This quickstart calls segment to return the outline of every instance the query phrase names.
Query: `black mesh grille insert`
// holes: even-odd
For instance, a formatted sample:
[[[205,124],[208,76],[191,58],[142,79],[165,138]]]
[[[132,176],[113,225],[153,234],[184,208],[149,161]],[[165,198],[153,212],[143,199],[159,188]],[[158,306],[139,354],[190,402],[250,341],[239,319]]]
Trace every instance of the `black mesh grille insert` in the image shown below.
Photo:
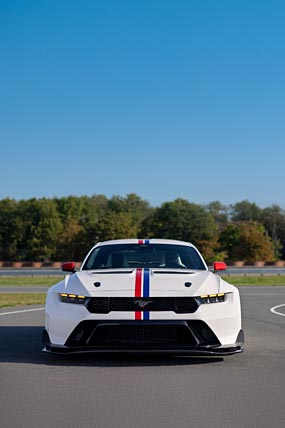
[[[112,311],[171,311],[177,313],[194,313],[198,308],[199,304],[194,297],[164,297],[142,298],[118,297],[106,298],[102,297],[89,298],[86,306],[90,313],[108,313]]]
[[[88,343],[89,346],[94,346],[98,345],[107,346],[163,346],[170,346],[187,344],[192,345],[196,344],[195,340],[189,330],[182,326],[169,325],[165,326],[157,325],[153,326],[147,325],[102,325],[97,328],[95,333],[91,337]]]
[[[74,330],[66,342],[66,346],[84,347],[113,348],[155,348],[192,347],[212,345],[219,345],[219,341],[210,328],[202,321],[195,320],[189,321],[124,321],[98,321],[82,321]]]

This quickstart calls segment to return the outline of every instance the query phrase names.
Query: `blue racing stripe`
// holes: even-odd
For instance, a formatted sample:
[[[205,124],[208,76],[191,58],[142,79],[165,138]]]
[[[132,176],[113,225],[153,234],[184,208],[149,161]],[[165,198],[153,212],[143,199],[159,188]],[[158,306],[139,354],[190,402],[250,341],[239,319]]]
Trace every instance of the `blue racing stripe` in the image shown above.
[[[143,297],[149,297],[150,287],[150,270],[149,268],[145,268],[143,274]],[[145,320],[149,320],[149,315],[150,317],[149,311],[145,311],[144,313],[143,311],[143,319]]]
[[[145,239],[145,242],[143,242],[147,245],[151,244],[150,243],[150,240],[149,239]]]

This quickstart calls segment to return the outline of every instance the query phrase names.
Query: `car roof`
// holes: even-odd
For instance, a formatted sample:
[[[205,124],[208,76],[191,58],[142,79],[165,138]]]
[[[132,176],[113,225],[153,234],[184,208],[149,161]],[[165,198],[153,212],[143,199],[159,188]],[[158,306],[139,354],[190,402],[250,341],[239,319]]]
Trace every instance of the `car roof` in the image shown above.
[[[96,246],[106,245],[127,244],[135,244],[142,243],[139,241],[143,241],[144,244],[146,240],[148,244],[160,244],[177,245],[181,245],[194,247],[194,245],[189,242],[182,241],[178,240],[164,239],[153,238],[147,239],[141,239],[137,238],[139,239],[122,239],[99,242]]]

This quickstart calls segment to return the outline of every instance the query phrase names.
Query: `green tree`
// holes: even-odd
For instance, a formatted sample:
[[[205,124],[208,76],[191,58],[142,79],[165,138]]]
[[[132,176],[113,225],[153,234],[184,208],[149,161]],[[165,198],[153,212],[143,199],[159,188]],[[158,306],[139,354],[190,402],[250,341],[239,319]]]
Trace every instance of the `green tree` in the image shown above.
[[[18,212],[18,205],[16,201],[9,198],[7,198],[0,201],[0,260],[20,260],[21,258],[20,246],[23,238],[24,232],[24,225],[22,220]]]
[[[97,225],[96,230],[96,234],[94,238],[99,241],[118,239],[129,238],[136,238],[137,228],[133,221],[131,214],[122,212],[116,213],[109,211],[101,221]]]
[[[65,259],[82,260],[91,246],[92,246],[97,242],[98,238],[96,234],[97,225],[104,216],[108,209],[108,199],[103,195],[93,195],[92,197],[84,196],[79,197],[71,196],[57,199],[56,201],[63,226],[63,231],[59,239],[57,251],[57,257],[61,260]]]
[[[119,196],[114,196],[110,199],[108,204],[109,210],[115,213],[129,213],[132,219],[134,225],[138,227],[145,218],[151,214],[152,209],[147,201],[142,199],[138,195],[131,193],[124,198]]]
[[[255,203],[252,203],[247,200],[243,200],[243,201],[237,203],[233,205],[231,205],[231,220],[235,222],[246,221],[253,221],[260,222],[261,219],[262,209],[258,207]]]
[[[175,201],[163,203],[160,207],[155,210],[151,218],[147,219],[144,230],[149,237],[153,237],[169,239],[175,239],[189,241],[197,245],[203,240],[209,241],[215,237],[217,233],[217,228],[213,216],[201,206],[187,201],[183,199],[176,199]]]
[[[213,217],[217,226],[218,226],[219,230],[223,229],[228,222],[229,220],[229,208],[225,205],[221,204],[221,202],[217,201],[213,201],[206,205],[206,209]]]
[[[272,239],[274,247],[275,256],[278,260],[281,256],[282,248],[283,246],[283,253],[285,256],[285,212],[277,205],[273,205],[264,209],[263,209],[261,217],[264,226],[268,234]]]
[[[40,260],[53,258],[56,252],[59,234],[62,232],[62,224],[57,209],[56,203],[50,199],[43,198],[41,199],[30,199],[26,205],[25,217],[24,219],[27,225],[26,232],[26,250],[27,252],[26,257],[31,260]]]
[[[69,217],[65,222],[63,226],[62,231],[59,235],[57,240],[57,244],[55,252],[55,259],[63,261],[70,260],[80,261],[83,257],[87,251],[86,249],[82,255],[81,247],[80,243],[81,243],[82,228],[78,222],[75,218]]]
[[[235,223],[229,223],[221,233],[219,240],[222,250],[227,252],[228,259],[232,261],[243,260],[253,262],[262,260],[266,261],[270,261],[274,260],[274,247],[271,238],[266,235],[264,225],[254,222],[237,222]]]

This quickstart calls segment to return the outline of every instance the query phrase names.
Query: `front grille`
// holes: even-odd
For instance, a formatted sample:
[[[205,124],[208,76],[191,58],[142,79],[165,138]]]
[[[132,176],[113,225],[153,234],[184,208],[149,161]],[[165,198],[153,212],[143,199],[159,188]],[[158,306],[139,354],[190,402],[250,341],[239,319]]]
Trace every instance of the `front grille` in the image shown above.
[[[171,311],[178,314],[187,313],[193,313],[198,309],[199,305],[198,301],[193,297],[159,297],[147,298],[113,297],[110,298],[106,297],[95,297],[89,299],[86,304],[87,309],[92,313],[104,313],[106,314],[113,311],[137,311],[141,312],[148,311]]]
[[[141,326],[137,325],[119,326],[121,325],[113,326],[104,325],[99,327],[94,335],[90,338],[89,345],[124,346],[128,345],[137,346],[171,346],[179,343],[182,344],[185,340],[189,343],[195,344],[191,335],[188,331],[188,341],[187,338],[187,331],[184,331],[183,327],[171,326]]]
[[[131,348],[135,349],[144,348],[171,348],[176,347],[180,348],[213,345],[219,345],[219,341],[210,328],[202,321],[193,320],[189,321],[177,321],[173,322],[169,321],[149,321],[145,322],[129,321],[83,321],[75,328],[66,342],[66,346],[79,347],[117,348]]]
[[[178,327],[169,325],[165,326],[158,325],[154,326],[140,325],[133,326],[127,325],[119,325],[115,326],[101,325],[97,330],[95,334],[91,336],[88,345],[93,346],[99,345],[110,346],[166,346],[183,345],[185,342],[189,345],[197,344],[190,332],[186,330],[181,326]]]
[[[137,349],[146,348],[150,349],[195,347],[203,345],[218,345],[219,342],[214,334],[206,324],[202,321],[109,321],[94,321],[83,321],[73,330],[65,345],[67,346],[76,347],[116,349]]]

